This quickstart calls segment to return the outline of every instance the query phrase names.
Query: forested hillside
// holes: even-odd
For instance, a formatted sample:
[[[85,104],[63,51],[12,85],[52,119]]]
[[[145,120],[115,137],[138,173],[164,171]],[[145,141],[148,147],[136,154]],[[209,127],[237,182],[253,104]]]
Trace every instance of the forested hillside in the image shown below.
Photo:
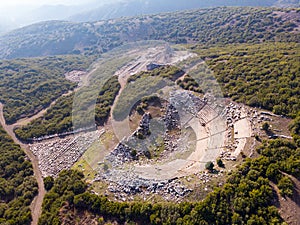
[[[190,11],[124,18],[98,22],[76,23],[57,21],[44,22],[16,30],[0,37],[0,58],[8,58],[29,57],[45,55],[68,54],[96,54],[104,52],[128,42],[142,40],[164,40],[173,43],[201,43],[202,45],[238,43],[257,43],[265,41],[290,41],[299,42],[299,9],[287,9],[253,8],[248,7],[242,8],[228,7],[216,8]]]
[[[237,1],[233,0],[213,0],[207,1],[191,0],[187,1],[177,0],[163,0],[165,1],[153,0],[149,1],[145,0],[128,0],[125,2],[116,2],[108,3],[91,10],[71,16],[68,20],[75,21],[83,22],[90,21],[94,21],[106,19],[118,18],[126,16],[133,16],[150,14],[166,12],[171,12],[175,11],[202,8],[216,7],[229,6],[255,6],[268,7],[276,5],[280,5],[281,7],[290,6],[296,6],[297,3],[290,1],[283,1],[279,2],[275,0],[260,1],[248,0],[241,0]]]
[[[0,77],[1,81],[0,86],[0,102],[4,104],[4,115],[7,123],[13,123],[20,118],[29,116],[36,113],[49,105],[53,101],[63,94],[77,86],[77,84],[65,79],[65,73],[74,70],[85,70],[89,67],[91,60],[85,57],[77,56],[56,56],[54,57],[50,57],[26,59],[5,60],[0,62]]]
[[[23,26],[43,21],[54,20],[61,20],[81,22],[97,21],[115,18],[120,18],[126,16],[134,16],[167,12],[171,12],[201,8],[232,6],[270,7],[299,7],[300,5],[299,0],[267,0],[263,1],[255,0],[212,0],[208,1],[202,0],[191,0],[187,1],[177,0],[166,0],[162,1],[156,0],[109,0],[99,1],[93,0],[79,2],[78,1],[69,1],[68,4],[64,3],[59,5],[57,1],[52,1],[47,4],[40,2],[42,4],[37,6],[31,4],[27,1],[23,3],[28,7],[22,7],[6,8],[5,5],[0,9],[0,34],[17,28]]]
[[[20,146],[16,145],[13,141],[5,132],[0,125],[0,202],[0,224],[25,225],[29,225],[31,222],[31,212],[29,207],[32,201],[38,190],[36,181],[33,175],[33,171],[31,163],[28,160],[25,154],[21,149]]]
[[[266,109],[274,112],[275,114],[293,117],[300,111],[300,47],[299,43],[262,43],[264,44],[246,45],[229,45],[225,47],[220,47],[205,49],[201,49],[201,45],[196,51],[205,61],[213,71],[217,81],[222,85],[224,97],[229,97],[235,101],[244,103],[250,106]]]

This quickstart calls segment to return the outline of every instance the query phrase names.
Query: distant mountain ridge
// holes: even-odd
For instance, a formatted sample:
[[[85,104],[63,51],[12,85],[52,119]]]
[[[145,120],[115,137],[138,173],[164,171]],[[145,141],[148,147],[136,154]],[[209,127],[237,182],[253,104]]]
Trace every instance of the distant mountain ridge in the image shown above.
[[[31,57],[64,54],[99,54],[128,42],[144,40],[163,40],[173,43],[214,44],[247,43],[258,43],[264,41],[289,41],[300,42],[299,31],[300,33],[300,11],[295,9],[293,10],[286,9],[238,7],[222,7],[216,8],[198,10],[184,11],[145,16],[109,20],[96,22],[86,22],[80,23],[61,21],[53,21],[43,22],[22,28],[9,33],[5,35],[0,36],[0,59],[7,59],[25,57]]]
[[[171,12],[183,10],[214,7],[233,6],[237,6],[268,7],[272,6],[281,7],[299,7],[300,5],[299,0],[267,0],[263,1],[255,0],[193,0],[186,1],[182,0],[166,0],[162,1],[156,0],[104,0],[98,1],[94,0],[94,2],[88,1],[80,5],[67,5],[57,4],[43,5],[36,7],[16,7],[9,9],[0,9],[0,34],[16,28],[43,21],[54,20],[66,20],[76,22],[88,22],[106,19],[118,18],[126,16],[135,16],[145,14],[152,14],[164,12]]]
[[[217,7],[228,6],[260,6],[267,7],[272,6],[278,2],[275,0],[267,0],[263,1],[253,0],[211,0],[207,1],[191,0],[187,1],[179,0],[166,0],[162,1],[158,0],[125,0],[109,4],[106,4],[93,10],[92,10],[74,15],[68,18],[68,20],[73,21],[81,22],[94,21],[100,20],[117,18],[121,17],[142,15],[166,12],[172,12],[176,11],[193,9],[202,8]],[[284,5],[284,3],[281,4]]]

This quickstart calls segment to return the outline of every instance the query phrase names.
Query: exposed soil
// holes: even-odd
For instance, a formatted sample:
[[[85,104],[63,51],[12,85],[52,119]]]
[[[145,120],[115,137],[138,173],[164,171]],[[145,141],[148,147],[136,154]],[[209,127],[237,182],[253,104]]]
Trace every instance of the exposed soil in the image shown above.
[[[285,174],[291,178],[294,184],[294,192],[291,198],[287,197],[284,197],[280,195],[278,187],[273,183],[271,183],[271,185],[274,191],[276,202],[275,200],[275,205],[278,209],[281,216],[289,225],[299,225],[300,223],[300,181],[295,178],[295,177]]]
[[[78,212],[80,211],[73,210],[67,203],[60,209],[59,214],[61,221],[61,225],[98,225],[98,217],[89,213],[86,211]]]

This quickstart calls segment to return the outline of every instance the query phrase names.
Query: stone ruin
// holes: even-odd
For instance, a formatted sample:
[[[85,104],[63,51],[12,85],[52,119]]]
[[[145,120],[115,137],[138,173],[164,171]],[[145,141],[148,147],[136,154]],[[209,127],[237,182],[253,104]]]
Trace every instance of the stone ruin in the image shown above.
[[[139,126],[135,132],[134,131],[133,136],[135,136],[141,139],[145,138],[148,134],[149,136],[151,132],[150,131],[150,123],[151,117],[150,113],[145,113],[142,118],[140,122]]]
[[[118,166],[126,162],[130,162],[138,159],[136,155],[134,154],[133,153],[133,149],[121,142],[113,149],[113,150],[107,157],[106,155],[106,160],[107,160],[112,163],[113,166]]]
[[[166,112],[164,116],[163,120],[165,124],[167,131],[175,130],[176,129],[180,129],[180,117],[178,112],[176,108],[171,104],[170,103],[167,107]]]
[[[95,181],[100,180],[105,180],[109,182],[108,191],[115,194],[116,199],[125,201],[129,197],[138,194],[142,194],[144,198],[148,197],[152,194],[158,194],[167,200],[178,200],[183,198],[189,193],[193,191],[184,185],[183,185],[181,181],[176,178],[164,180],[146,179],[140,177],[131,171],[117,170],[113,169],[96,178]]]

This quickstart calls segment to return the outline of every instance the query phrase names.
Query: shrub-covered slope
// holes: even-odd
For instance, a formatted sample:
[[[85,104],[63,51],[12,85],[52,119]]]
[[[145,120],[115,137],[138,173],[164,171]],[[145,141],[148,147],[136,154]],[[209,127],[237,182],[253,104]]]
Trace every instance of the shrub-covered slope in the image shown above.
[[[6,133],[0,125],[0,224],[23,225],[29,225],[31,222],[31,213],[29,207],[34,197],[37,193],[38,189],[36,180],[33,176],[33,169],[31,164],[28,160],[25,154],[21,149],[20,146],[16,145],[10,137]]]
[[[201,49],[201,46],[196,50],[214,72],[215,77],[223,89],[224,96],[229,97],[238,102],[242,102],[254,107],[259,107],[270,110],[279,115],[294,117],[300,110],[300,45],[295,43],[264,43],[253,45],[231,45],[221,48],[221,47],[205,49]]]
[[[0,58],[6,58],[29,57],[45,55],[68,54],[75,54],[82,53],[89,54],[102,53],[122,44],[129,41],[147,40],[151,39],[156,40],[163,40],[175,43],[187,43],[216,44],[241,43],[258,43],[266,40],[273,41],[300,41],[299,34],[299,9],[290,10],[286,9],[239,7],[223,7],[179,12],[110,20],[98,22],[79,23],[75,23],[59,21],[53,21],[40,23],[16,30],[0,37]]]
[[[74,88],[77,84],[69,81],[65,79],[65,73],[74,70],[86,70],[91,63],[88,58],[80,56],[57,56],[53,57],[49,57],[26,59],[4,60],[0,62],[0,102],[4,104],[4,115],[7,123],[13,123],[20,118],[29,116],[41,110],[49,105],[53,101],[63,94]]]

